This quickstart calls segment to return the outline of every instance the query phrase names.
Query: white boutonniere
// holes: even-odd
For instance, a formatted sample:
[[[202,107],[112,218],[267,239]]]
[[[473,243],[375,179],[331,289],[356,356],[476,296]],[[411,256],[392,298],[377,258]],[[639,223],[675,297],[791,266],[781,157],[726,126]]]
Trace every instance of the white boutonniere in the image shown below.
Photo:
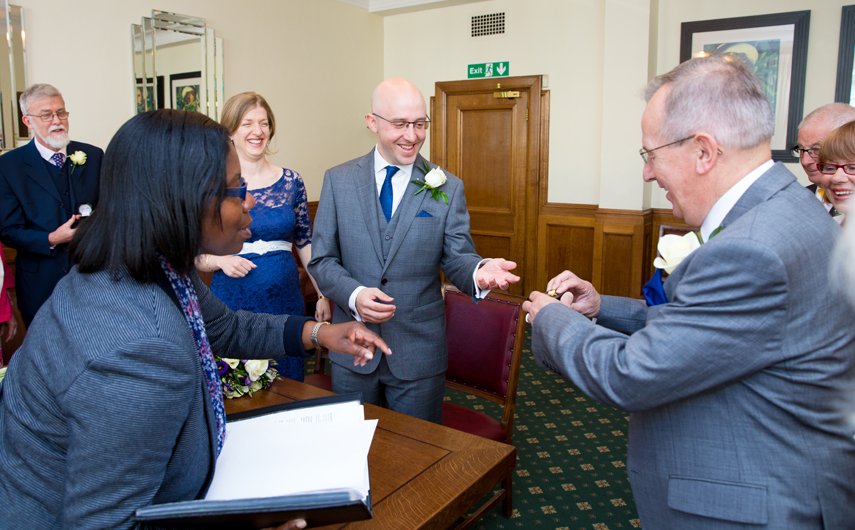
[[[665,235],[660,238],[657,248],[661,257],[657,257],[653,262],[655,268],[662,269],[669,274],[692,252],[701,246],[702,243],[699,235],[693,231],[681,236],[670,234]]]
[[[77,166],[84,165],[87,159],[86,154],[82,151],[78,150],[67,158],[72,161],[72,166],[70,170],[70,175],[73,175],[74,170]]]
[[[425,190],[429,191],[433,199],[438,201],[441,198],[446,205],[449,203],[447,193],[438,189],[447,182],[447,177],[439,167],[431,169],[429,165],[425,162],[424,164],[425,178],[424,182],[417,180],[413,180],[410,182],[423,186],[413,194],[417,195]]]

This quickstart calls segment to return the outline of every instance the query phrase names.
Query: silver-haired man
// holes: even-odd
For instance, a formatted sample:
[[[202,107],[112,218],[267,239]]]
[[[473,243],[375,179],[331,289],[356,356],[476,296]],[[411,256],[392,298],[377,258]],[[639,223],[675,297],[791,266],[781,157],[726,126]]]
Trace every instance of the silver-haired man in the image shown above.
[[[0,156],[0,241],[17,250],[16,265],[16,285],[18,305],[27,328],[41,305],[45,302],[60,279],[70,270],[71,262],[65,248],[75,232],[75,223],[92,212],[98,201],[100,168],[103,152],[99,147],[69,140],[69,114],[61,93],[51,85],[37,84],[28,88],[20,97],[20,108],[24,122],[35,137],[26,145]]]
[[[840,227],[782,164],[771,161],[772,111],[753,69],[734,58],[712,56],[688,61],[650,82],[642,125],[643,179],[666,189],[675,213],[700,230],[704,243],[678,263],[663,285],[668,302],[650,307],[634,299],[598,295],[592,284],[566,270],[546,285],[563,295],[560,301],[534,291],[524,308],[534,316],[532,350],[538,363],[569,379],[593,399],[630,413],[627,471],[643,527],[658,529],[786,528],[791,529],[848,528],[855,519],[855,440],[848,419],[855,393],[855,312],[839,291],[830,289],[826,272]]]

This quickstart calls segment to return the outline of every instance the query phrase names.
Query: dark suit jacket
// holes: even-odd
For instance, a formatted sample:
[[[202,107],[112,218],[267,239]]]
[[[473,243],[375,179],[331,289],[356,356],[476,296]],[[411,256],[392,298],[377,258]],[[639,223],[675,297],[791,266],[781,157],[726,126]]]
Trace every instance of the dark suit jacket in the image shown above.
[[[200,498],[207,489],[214,469],[217,427],[194,339],[182,312],[167,293],[156,284],[140,284],[125,276],[116,281],[107,273],[81,274],[75,269],[62,280],[35,319],[21,348],[15,352],[0,390],[0,529],[103,528],[131,528],[135,509],[149,505]],[[267,358],[306,354],[300,335],[306,318],[229,311],[194,275],[194,283],[213,353],[230,358]]]
[[[71,176],[72,189],[74,200],[71,212],[66,211],[58,189],[35,145],[35,139],[28,144],[0,156],[0,241],[18,251],[15,263],[17,296],[19,307],[22,313],[34,315],[49,296],[57,283],[72,267],[64,244],[51,249],[47,236],[75,214],[81,204],[88,204],[95,208],[98,202],[100,169],[103,153],[101,149],[88,144],[73,141],[65,148],[68,156],[79,150],[87,154],[87,159],[84,164],[75,168]]]
[[[851,528],[855,517],[855,443],[851,415],[855,409],[855,313],[839,291],[830,288],[827,275],[833,245],[841,232],[838,225],[780,162],[751,185],[724,219],[724,230],[686,257],[667,278],[664,287],[669,303],[650,307],[631,299],[603,296],[597,325],[562,304],[547,304],[534,320],[532,350],[538,363],[558,372],[598,401],[632,413],[629,423],[627,471],[643,526],[655,529],[785,528],[790,529]]]
[[[350,295],[358,286],[375,287],[394,298],[395,316],[383,324],[366,324],[368,328],[380,334],[395,354],[385,357],[390,370],[397,378],[408,381],[417,380],[443,373],[447,367],[447,353],[445,309],[441,291],[440,268],[462,292],[473,295],[475,291],[473,273],[481,258],[476,254],[471,238],[463,182],[446,171],[447,181],[441,188],[448,196],[449,204],[433,199],[427,191],[413,195],[421,187],[410,182],[388,226],[379,205],[372,150],[366,155],[326,171],[313,231],[312,256],[309,269],[322,291],[341,307],[347,308]],[[330,351],[330,361],[358,373],[371,373],[378,367],[381,356],[377,355],[364,367],[353,366],[352,356]],[[411,180],[424,180],[424,158],[417,156]],[[352,321],[350,310],[334,312],[333,323]]]

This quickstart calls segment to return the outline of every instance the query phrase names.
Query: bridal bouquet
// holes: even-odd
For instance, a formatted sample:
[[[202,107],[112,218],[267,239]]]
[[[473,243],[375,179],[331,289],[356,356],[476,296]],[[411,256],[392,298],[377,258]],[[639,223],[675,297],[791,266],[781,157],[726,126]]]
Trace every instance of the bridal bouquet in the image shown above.
[[[273,360],[243,360],[215,357],[217,367],[222,383],[223,395],[227,398],[236,398],[248,393],[251,397],[253,392],[269,387],[278,376],[278,372],[275,368],[276,364]]]

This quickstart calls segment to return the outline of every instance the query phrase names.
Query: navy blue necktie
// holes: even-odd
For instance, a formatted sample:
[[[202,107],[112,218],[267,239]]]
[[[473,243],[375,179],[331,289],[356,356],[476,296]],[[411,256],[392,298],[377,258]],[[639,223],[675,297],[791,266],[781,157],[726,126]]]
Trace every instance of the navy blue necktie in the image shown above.
[[[60,168],[62,167],[64,163],[65,156],[64,154],[60,152],[56,152],[51,158],[50,160],[56,167]]]
[[[388,223],[390,221],[392,214],[393,195],[392,182],[392,177],[400,168],[391,165],[386,167],[386,176],[382,186],[379,198],[382,210]]]

